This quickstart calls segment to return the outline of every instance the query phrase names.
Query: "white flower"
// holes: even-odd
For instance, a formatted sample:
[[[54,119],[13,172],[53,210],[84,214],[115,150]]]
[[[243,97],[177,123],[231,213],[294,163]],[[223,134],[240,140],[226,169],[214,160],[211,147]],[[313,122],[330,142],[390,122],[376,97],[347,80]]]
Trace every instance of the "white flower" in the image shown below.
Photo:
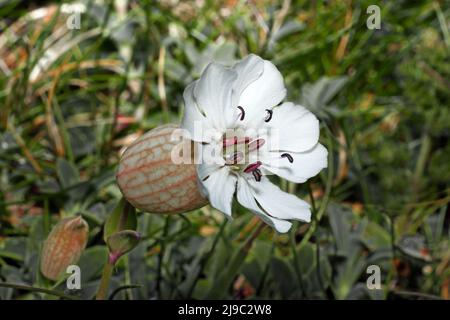
[[[230,217],[233,197],[236,192],[238,202],[280,232],[287,232],[292,224],[287,220],[297,220],[310,222],[311,214],[309,204],[293,195],[282,191],[267,178],[267,174],[275,174],[290,181],[301,183],[314,176],[327,166],[327,151],[319,142],[319,123],[316,117],[304,107],[288,102],[280,104],[285,97],[286,91],[281,74],[272,63],[254,55],[250,55],[230,68],[216,63],[209,64],[200,79],[188,85],[184,92],[185,110],[181,127],[188,130],[193,140],[198,142],[205,159],[207,154],[213,161],[199,163],[197,169],[198,177],[204,193],[214,207]]]

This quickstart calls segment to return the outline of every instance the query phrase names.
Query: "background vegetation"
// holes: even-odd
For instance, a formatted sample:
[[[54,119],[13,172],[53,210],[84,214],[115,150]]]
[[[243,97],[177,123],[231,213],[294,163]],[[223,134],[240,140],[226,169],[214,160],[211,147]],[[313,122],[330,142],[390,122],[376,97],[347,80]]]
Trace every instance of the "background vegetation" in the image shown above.
[[[321,140],[330,151],[329,168],[306,184],[295,185],[280,181],[281,186],[314,204],[314,221],[310,224],[296,223],[289,234],[280,235],[270,228],[258,229],[258,219],[236,204],[233,221],[228,223],[220,213],[208,206],[194,212],[173,216],[138,213],[138,230],[144,237],[136,248],[120,260],[114,271],[110,293],[114,299],[210,298],[341,299],[449,299],[450,276],[449,220],[450,182],[450,10],[448,1],[351,1],[269,1],[207,0],[185,1],[85,1],[79,29],[69,30],[65,24],[69,15],[59,2],[4,0],[0,2],[0,279],[0,299],[50,299],[58,293],[89,299],[95,295],[107,253],[102,234],[103,223],[121,197],[114,176],[121,150],[144,132],[166,122],[179,122],[182,111],[182,91],[211,60],[230,63],[253,52],[273,61],[284,75],[290,100],[302,103],[321,119]],[[79,262],[82,272],[82,290],[67,291],[64,282],[56,283],[44,278],[39,271],[40,250],[49,231],[60,219],[81,214],[90,226],[88,245]],[[369,290],[366,285],[368,265],[381,266],[382,290]],[[381,30],[368,30],[366,8],[374,3],[381,8]],[[36,293],[32,287],[51,289],[54,294]]]

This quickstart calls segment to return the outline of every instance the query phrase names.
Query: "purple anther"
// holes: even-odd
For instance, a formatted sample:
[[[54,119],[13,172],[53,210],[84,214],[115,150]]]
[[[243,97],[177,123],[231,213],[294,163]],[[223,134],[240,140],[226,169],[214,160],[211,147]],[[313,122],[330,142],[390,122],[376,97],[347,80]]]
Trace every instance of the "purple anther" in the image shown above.
[[[245,173],[249,173],[255,171],[253,170],[257,170],[262,164],[261,161],[257,161],[257,162],[251,164],[247,166],[244,170]]]

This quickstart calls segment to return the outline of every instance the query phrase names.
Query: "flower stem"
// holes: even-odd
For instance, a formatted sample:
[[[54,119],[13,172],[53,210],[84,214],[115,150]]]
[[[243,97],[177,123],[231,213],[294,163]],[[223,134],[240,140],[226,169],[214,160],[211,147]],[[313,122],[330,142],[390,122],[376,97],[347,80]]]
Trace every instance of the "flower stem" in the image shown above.
[[[26,290],[24,291],[43,293],[48,295],[52,295],[63,299],[70,300],[80,300],[79,296],[68,295],[62,292],[53,289],[49,289],[31,286],[26,285],[22,284],[8,283],[4,282],[0,282],[0,288],[9,288],[17,290]]]
[[[168,234],[169,230],[170,219],[170,215],[168,215],[165,220],[165,223],[163,231],[163,236],[161,240],[160,248],[161,248],[158,256],[157,273],[156,284],[155,289],[159,299],[161,296],[161,287],[163,262],[165,251],[165,240]]]
[[[109,286],[113,271],[114,266],[117,261],[121,256],[116,253],[110,252],[107,258],[103,271],[101,281],[96,296],[96,300],[104,300],[108,293]],[[125,201],[120,217],[117,228],[119,231],[124,229],[130,213],[133,208],[126,200],[122,199],[121,201]],[[120,201],[118,206],[120,206]]]
[[[315,204],[315,200],[313,194],[312,188],[310,183],[308,183],[308,190],[312,207],[313,219],[315,227],[316,249],[316,271],[319,282],[320,289],[324,292],[325,292],[324,287],[322,280],[322,276],[320,258],[320,244],[318,230],[318,226],[319,220],[318,222],[317,212]]]
[[[304,236],[300,243],[299,247],[302,248],[308,242],[311,237],[315,232],[317,225],[320,221],[327,208],[330,199],[330,195],[332,190],[332,186],[334,175],[334,158],[332,138],[332,134],[329,128],[325,127],[328,133],[327,147],[328,145],[329,154],[328,167],[327,180],[324,197],[319,208],[316,213],[313,217],[313,220],[310,227]]]
[[[199,268],[189,289],[186,297],[187,299],[191,299],[192,294],[199,279],[204,270],[209,259],[213,254],[218,243],[223,234],[226,225],[228,221],[227,219],[224,219],[217,234],[216,234],[211,247],[209,251],[205,254],[202,257],[199,263]]]
[[[111,265],[109,257],[108,258],[107,262],[104,267],[100,284],[99,288],[96,295],[96,300],[103,300],[105,299],[108,292],[109,285],[113,270],[114,266],[112,263]]]

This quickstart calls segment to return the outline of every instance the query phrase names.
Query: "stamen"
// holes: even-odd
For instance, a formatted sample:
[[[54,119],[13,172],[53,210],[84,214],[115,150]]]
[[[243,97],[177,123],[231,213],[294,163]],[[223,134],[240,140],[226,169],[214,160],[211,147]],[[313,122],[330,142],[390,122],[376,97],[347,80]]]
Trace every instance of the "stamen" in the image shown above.
[[[224,138],[223,141],[223,147],[227,147],[233,145],[241,144],[245,144],[249,143],[250,139],[249,137],[239,138],[236,136],[235,136],[231,138]]]
[[[227,156],[227,158],[225,161],[225,163],[229,165],[236,164],[242,161],[244,157],[244,156],[243,152],[238,151],[238,152],[233,153]]]
[[[262,164],[261,161],[257,161],[256,163],[253,163],[247,166],[244,170],[245,173],[249,173],[255,171],[253,170],[257,170]]]
[[[251,151],[257,150],[265,144],[265,140],[263,139],[259,139],[252,141],[248,146],[248,150]]]
[[[280,156],[283,158],[287,158],[290,163],[293,163],[294,160],[292,156],[288,153],[284,153]]]
[[[260,170],[258,169],[254,169],[256,170],[252,171],[252,173],[256,181],[259,182],[261,181],[262,174]]]
[[[267,122],[268,122],[272,119],[273,111],[269,109],[266,109],[266,110],[268,113],[264,121]]]
[[[204,181],[205,181],[211,176],[207,175],[206,177],[201,180]]]
[[[237,108],[241,110],[240,119],[240,121],[243,121],[245,117],[245,111],[242,106],[238,106]]]

